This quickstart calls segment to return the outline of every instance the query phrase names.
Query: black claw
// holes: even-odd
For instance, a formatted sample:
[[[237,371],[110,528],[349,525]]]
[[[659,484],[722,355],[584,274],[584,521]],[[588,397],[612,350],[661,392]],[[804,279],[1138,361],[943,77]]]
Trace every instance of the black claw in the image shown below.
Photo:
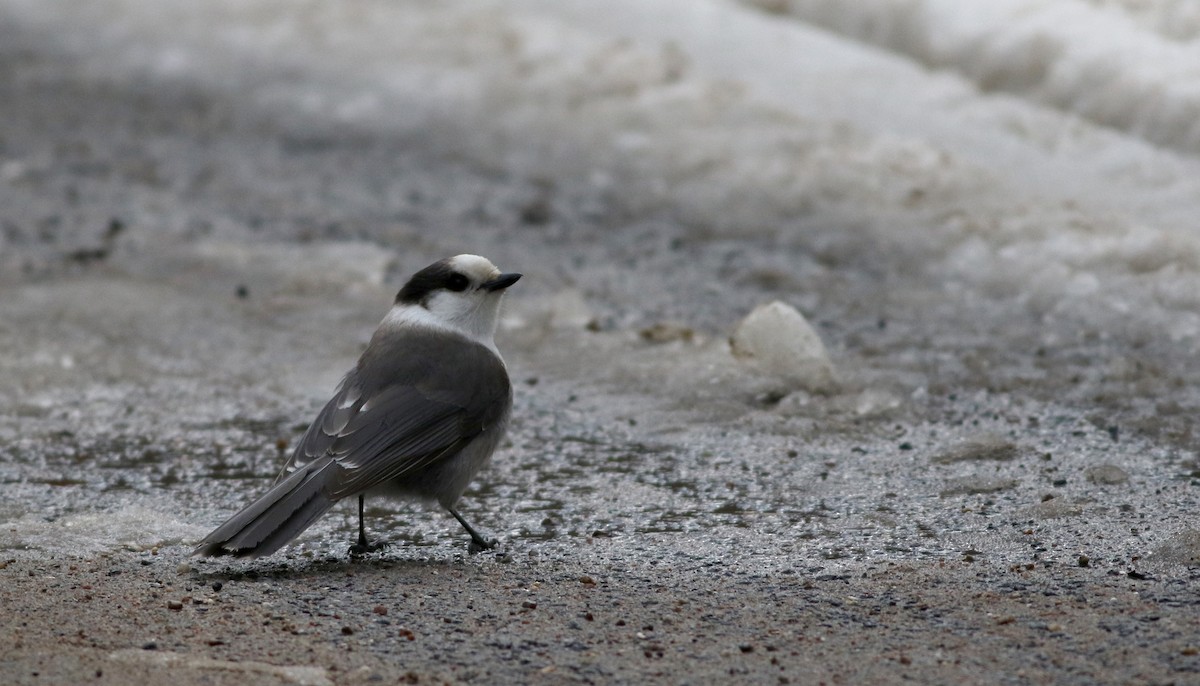
[[[468,550],[469,554],[475,554],[495,548],[498,544],[498,539],[485,540],[472,538],[468,546]]]

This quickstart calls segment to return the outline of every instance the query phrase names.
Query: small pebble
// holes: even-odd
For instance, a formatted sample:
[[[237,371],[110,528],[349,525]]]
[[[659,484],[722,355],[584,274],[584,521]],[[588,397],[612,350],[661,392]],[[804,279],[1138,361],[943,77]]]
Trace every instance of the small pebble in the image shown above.
[[[223,587],[222,581],[214,581],[211,586],[214,592],[220,592]]]
[[[384,606],[378,605],[373,608],[374,614],[384,616],[388,614],[388,609]]]
[[[179,601],[168,601],[167,605],[170,610],[176,611],[180,611],[183,607],[183,603]]]
[[[353,634],[354,630],[348,626],[343,626],[341,629],[341,633],[348,636]]]

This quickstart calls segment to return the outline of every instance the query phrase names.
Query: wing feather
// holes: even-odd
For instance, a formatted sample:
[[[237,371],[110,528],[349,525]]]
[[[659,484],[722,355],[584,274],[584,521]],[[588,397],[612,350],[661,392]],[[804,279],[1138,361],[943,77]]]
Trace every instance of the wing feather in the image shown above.
[[[329,493],[334,499],[356,494],[454,456],[487,428],[505,420],[511,403],[511,388],[502,360],[491,350],[469,339],[420,331],[392,332],[384,339],[374,340],[355,368],[348,373],[298,444],[282,476],[323,457],[333,460],[339,468],[338,477],[329,483]]]

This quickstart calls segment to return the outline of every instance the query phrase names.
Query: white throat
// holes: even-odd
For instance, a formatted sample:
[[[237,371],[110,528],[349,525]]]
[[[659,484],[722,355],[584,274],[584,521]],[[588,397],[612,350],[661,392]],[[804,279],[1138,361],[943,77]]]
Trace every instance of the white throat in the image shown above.
[[[464,312],[457,316],[448,317],[419,305],[407,304],[395,304],[381,322],[380,329],[397,330],[413,326],[459,334],[486,347],[499,356],[494,340],[494,334],[497,326],[499,298],[488,298],[477,308]]]

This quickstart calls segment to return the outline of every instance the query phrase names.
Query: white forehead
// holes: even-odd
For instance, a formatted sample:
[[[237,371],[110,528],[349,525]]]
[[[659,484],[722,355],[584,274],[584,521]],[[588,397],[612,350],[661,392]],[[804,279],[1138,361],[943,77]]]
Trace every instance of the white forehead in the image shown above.
[[[481,256],[470,254],[460,254],[450,259],[452,268],[477,282],[489,280],[499,274],[500,270],[489,260]]]

